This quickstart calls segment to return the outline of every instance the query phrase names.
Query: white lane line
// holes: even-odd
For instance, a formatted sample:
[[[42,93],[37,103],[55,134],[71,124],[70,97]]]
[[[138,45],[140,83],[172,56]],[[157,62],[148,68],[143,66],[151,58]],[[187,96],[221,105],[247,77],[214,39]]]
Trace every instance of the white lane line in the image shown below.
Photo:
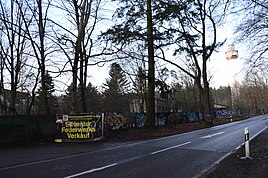
[[[88,155],[105,151],[108,151],[117,149],[122,148],[129,147],[144,143],[148,142],[150,141],[141,141],[143,142],[139,142],[130,144],[125,144],[108,148],[107,148],[100,150],[93,151],[89,152],[81,153],[65,156],[43,160],[30,162],[12,166],[0,168],[0,172],[1,171],[12,169],[23,167],[36,165],[39,164],[48,163],[50,162],[62,160],[70,158],[74,158],[76,157]]]
[[[225,133],[223,132],[219,132],[214,134],[201,137],[202,138],[211,138],[211,137],[219,135]]]
[[[184,143],[177,145],[167,148],[160,150],[150,153],[152,155],[162,152],[173,149],[179,147],[186,145],[191,143],[192,142],[187,142],[185,143]]]
[[[93,169],[79,173],[65,177],[63,178],[72,178],[87,174],[92,173],[94,172],[103,170],[117,165],[119,163],[116,163],[112,164],[105,166]]]

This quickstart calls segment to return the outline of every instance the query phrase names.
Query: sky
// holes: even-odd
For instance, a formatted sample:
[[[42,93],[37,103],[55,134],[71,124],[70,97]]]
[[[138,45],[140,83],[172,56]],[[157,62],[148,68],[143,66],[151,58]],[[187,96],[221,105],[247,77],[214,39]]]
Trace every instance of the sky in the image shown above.
[[[243,80],[244,73],[243,73],[247,56],[248,56],[246,52],[247,52],[245,45],[246,44],[238,43],[236,40],[236,36],[234,33],[234,25],[229,23],[228,25],[228,22],[226,26],[219,29],[217,34],[219,38],[220,41],[226,40],[225,44],[219,49],[219,52],[214,52],[208,65],[210,68],[210,74],[213,75],[212,82],[211,80],[210,86],[217,88],[221,86],[231,86],[235,82],[233,81],[240,82]],[[226,50],[227,52],[228,45],[230,45],[233,44],[238,52],[238,57],[237,59],[233,59],[227,60],[225,54]]]
[[[231,30],[222,29],[217,33],[219,33],[221,37],[220,40],[227,38],[226,43],[220,48],[219,52],[214,52],[214,53],[208,63],[209,69],[209,74],[213,76],[210,82],[210,86],[214,88],[218,88],[221,86],[232,86],[234,80],[239,81],[241,81],[243,76],[243,71],[244,57],[242,56],[245,56],[243,47],[240,45],[235,45],[235,49],[238,50],[239,55],[237,59],[226,60],[225,53],[227,50],[228,45],[235,43],[234,38],[233,31]],[[89,68],[89,81],[95,86],[101,86],[109,76],[110,65],[104,65],[103,67],[99,67],[95,66]]]
[[[219,52],[214,52],[211,58],[208,63],[209,70],[208,68],[209,75],[213,76],[210,82],[210,86],[214,88],[218,88],[221,86],[232,86],[234,80],[241,81],[243,75],[242,73],[245,53],[245,49],[243,49],[241,45],[236,44],[233,26],[235,26],[233,19],[230,16],[229,19],[226,19],[226,25],[222,26],[218,29],[217,34],[218,41],[222,41],[226,40],[225,44],[219,49]],[[98,87],[101,90],[104,83],[109,76],[110,64],[108,63],[101,67],[95,66],[89,66],[88,71],[88,81],[92,83],[93,85]],[[237,49],[240,56],[236,59],[230,60],[228,61],[225,56],[225,52],[227,51],[227,47],[231,44],[235,44],[236,51]],[[71,77],[62,79],[67,82],[64,83],[71,83]],[[62,92],[66,86],[61,86]]]
[[[227,43],[224,45],[218,53],[213,54],[213,55],[208,64],[209,68],[209,73],[213,76],[210,82],[210,86],[214,88],[218,88],[221,86],[232,86],[234,80],[239,81],[241,81],[243,76],[243,67],[244,61],[242,58],[243,52],[239,46],[235,46],[238,51],[239,55],[240,56],[236,59],[227,60],[225,56],[225,52],[227,51],[227,46],[233,42]],[[101,86],[109,76],[110,65],[104,65],[103,67],[91,66],[88,73],[89,75],[89,81],[95,86]]]
[[[236,50],[238,50],[238,57],[237,59],[233,59],[227,60],[225,56],[225,52],[227,51],[227,46],[230,44],[227,44],[223,46],[221,51],[219,51],[219,53],[213,55],[211,61],[208,65],[210,66],[210,74],[213,75],[210,86],[211,85],[213,87],[218,88],[221,86],[231,86],[235,82],[233,81],[241,82],[241,81],[243,77],[243,71],[244,61],[242,57],[243,53],[243,51],[237,45]]]
[[[236,81],[241,82],[243,75],[243,71],[245,60],[247,56],[245,47],[241,44],[238,44],[236,40],[236,36],[234,32],[235,27],[239,18],[236,14],[226,16],[225,20],[225,24],[220,26],[217,30],[217,41],[222,41],[226,40],[225,44],[220,48],[218,52],[214,52],[211,58],[208,63],[208,68],[209,75],[214,76],[211,78],[210,85],[211,87],[218,88],[221,86],[231,86]],[[93,85],[97,86],[101,86],[109,76],[108,73],[110,69],[110,65],[106,65],[102,67],[90,67],[89,72],[90,77],[89,79]],[[236,59],[227,60],[225,56],[226,51],[229,44],[234,44],[237,51],[238,49],[238,58]]]

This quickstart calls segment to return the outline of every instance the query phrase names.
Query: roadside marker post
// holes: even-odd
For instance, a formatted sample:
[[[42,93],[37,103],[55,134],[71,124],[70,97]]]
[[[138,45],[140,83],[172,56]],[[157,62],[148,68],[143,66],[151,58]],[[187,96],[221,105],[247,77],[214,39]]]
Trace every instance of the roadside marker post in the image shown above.
[[[102,131],[102,136],[101,137],[103,141],[104,138],[104,121],[105,117],[104,119],[105,115],[106,114],[102,113],[102,125],[101,123]]]
[[[252,159],[250,156],[249,141],[249,130],[247,126],[244,130],[245,136],[245,157],[241,157],[241,159],[244,159],[242,160],[247,159]]]
[[[249,158],[250,154],[249,147],[249,134],[248,127],[246,127],[245,130],[245,154],[246,158]]]

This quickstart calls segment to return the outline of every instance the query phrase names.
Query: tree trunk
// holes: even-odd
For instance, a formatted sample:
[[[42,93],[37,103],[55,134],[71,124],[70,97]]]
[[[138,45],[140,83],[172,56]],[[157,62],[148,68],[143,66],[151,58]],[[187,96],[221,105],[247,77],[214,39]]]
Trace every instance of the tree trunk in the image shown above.
[[[147,32],[148,52],[148,83],[147,108],[147,123],[146,125],[151,128],[154,128],[155,126],[155,92],[154,77],[155,73],[154,68],[154,56],[153,37],[153,32],[152,19],[151,0],[147,0]]]
[[[73,80],[71,88],[71,109],[70,113],[73,114],[75,114],[77,111],[77,66],[75,67],[74,65],[73,70]]]
[[[11,100],[9,108],[9,114],[14,115],[16,114],[16,110],[15,106],[16,100],[16,87],[14,81],[12,81],[11,84]]]
[[[208,81],[207,84],[204,84],[204,106],[206,117],[208,120],[209,122],[210,120],[210,124],[213,125],[213,115],[211,109],[210,95]]]
[[[205,55],[204,53],[203,60],[203,78],[202,78],[204,86],[203,87],[203,96],[204,108],[204,112],[206,116],[206,118],[208,123],[210,122],[211,125],[213,125],[213,117],[211,109],[210,94],[209,83],[207,77],[207,62],[206,64],[207,59],[204,57]]]
[[[71,113],[73,114],[77,112],[77,86],[78,70],[78,66],[80,58],[82,58],[81,53],[82,48],[82,44],[83,36],[85,32],[84,29],[84,14],[81,14],[81,17],[79,17],[79,8],[81,8],[83,12],[84,11],[86,3],[85,0],[81,7],[78,6],[77,1],[73,1],[74,8],[75,10],[76,22],[78,30],[78,35],[76,41],[75,52],[74,63],[72,67],[73,77],[72,89],[71,100]],[[81,80],[83,80],[82,78]]]
[[[38,22],[39,20],[39,29],[40,47],[40,59],[41,79],[42,95],[41,95],[43,100],[44,114],[48,114],[50,113],[49,108],[48,100],[47,96],[46,75],[45,58],[45,46],[44,41],[45,33],[45,29],[43,21],[42,3],[42,0],[40,1],[36,1],[38,5],[39,17]]]
[[[0,68],[1,66],[0,73],[1,73],[0,76],[0,107],[2,115],[7,115],[7,106],[6,99],[6,95],[3,83],[4,83],[4,79],[3,68],[4,68],[2,58],[0,60]]]
[[[80,63],[80,86],[81,98],[82,112],[85,113],[87,112],[86,97],[85,93],[86,91],[86,86],[85,81],[86,83],[84,76],[84,71],[83,73],[84,65],[83,67],[84,63],[84,55],[80,55],[83,56],[80,60],[81,60]]]

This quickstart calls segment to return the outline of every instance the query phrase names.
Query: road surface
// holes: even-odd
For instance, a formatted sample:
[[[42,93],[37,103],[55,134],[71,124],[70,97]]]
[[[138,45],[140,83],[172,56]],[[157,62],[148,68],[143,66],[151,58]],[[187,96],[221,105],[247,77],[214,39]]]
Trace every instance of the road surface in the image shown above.
[[[63,177],[70,178],[74,177],[119,178],[161,178],[198,177],[200,173],[209,167],[224,156],[243,144],[244,140],[244,128],[249,127],[250,139],[265,129],[268,125],[268,115],[262,115],[245,120],[182,134],[156,139],[138,142],[114,143],[94,143],[78,144],[73,143],[51,144],[24,146],[0,148],[0,155],[1,159],[0,166],[0,178],[11,177],[23,177],[27,178],[36,177],[40,178],[45,177],[53,178],[54,177]]]

